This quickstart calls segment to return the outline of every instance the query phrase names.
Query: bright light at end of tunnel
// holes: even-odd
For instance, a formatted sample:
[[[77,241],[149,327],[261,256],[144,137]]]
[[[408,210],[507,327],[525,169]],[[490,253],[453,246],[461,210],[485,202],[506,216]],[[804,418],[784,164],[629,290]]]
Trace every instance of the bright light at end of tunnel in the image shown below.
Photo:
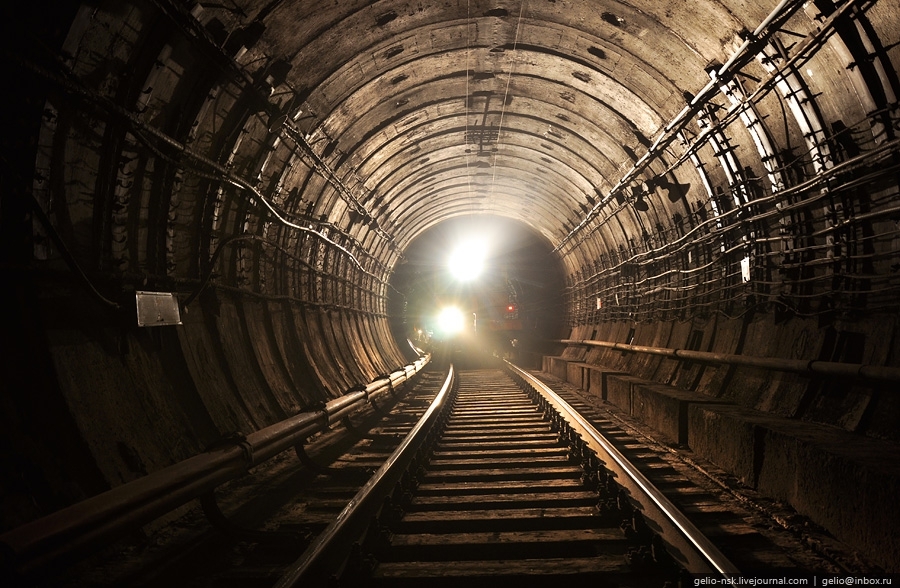
[[[454,249],[449,258],[448,263],[448,267],[453,276],[462,281],[469,281],[479,276],[483,269],[486,252],[485,242],[473,240],[461,244]]]
[[[438,317],[438,323],[440,330],[447,334],[454,334],[460,332],[464,327],[464,317],[462,311],[455,307],[447,307],[442,309]]]

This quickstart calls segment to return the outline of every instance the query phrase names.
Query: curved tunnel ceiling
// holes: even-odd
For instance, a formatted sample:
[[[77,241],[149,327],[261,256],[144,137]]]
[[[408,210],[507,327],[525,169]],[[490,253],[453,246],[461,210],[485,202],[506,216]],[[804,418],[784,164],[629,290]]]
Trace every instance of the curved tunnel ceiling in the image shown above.
[[[900,138],[900,11],[895,0],[601,1],[529,0],[296,0],[112,0],[37,2],[4,5],[4,56],[10,81],[5,118],[0,255],[14,277],[6,290],[11,316],[3,378],[15,392],[1,422],[12,444],[50,475],[64,504],[201,452],[234,431],[254,431],[381,377],[407,361],[394,334],[393,282],[420,238],[476,216],[524,224],[549,252],[560,295],[538,310],[553,318],[546,332],[724,354],[881,366],[900,365]],[[623,354],[621,361],[650,379],[732,399],[743,407],[883,439],[897,440],[897,395],[860,392],[856,386],[734,369],[676,366],[667,372]],[[133,313],[137,290],[165,294],[184,320],[178,329],[144,329]],[[73,455],[60,466],[59,448]]]
[[[578,215],[597,198],[595,191],[615,185],[631,158],[680,108],[678,84],[703,87],[704,65],[722,50],[719,40],[712,44],[716,51],[704,59],[700,48],[711,45],[707,39],[682,41],[662,22],[631,6],[611,4],[598,15],[595,6],[545,2],[502,4],[492,3],[448,4],[423,8],[379,2],[363,8],[281,3],[266,16],[267,29],[258,48],[263,54],[291,56],[292,67],[286,82],[304,94],[304,104],[292,113],[313,142],[327,142],[331,151],[328,162],[338,174],[350,174],[358,181],[363,207],[375,200],[387,204],[386,221],[400,227],[395,236],[401,249],[430,224],[460,214],[494,213],[524,221],[556,245],[581,219]],[[721,8],[703,6],[697,12],[721,24],[724,15]]]
[[[489,0],[224,0],[215,3],[184,0],[5,2],[2,40],[8,87],[3,133],[0,263],[8,275],[3,377],[9,410],[0,411],[0,443],[23,455],[21,476],[34,483],[0,525],[14,525],[185,459],[243,431],[256,431],[392,373],[408,361],[394,330],[405,303],[392,288],[424,250],[417,242],[475,217],[523,226],[542,246],[527,247],[528,269],[556,287],[533,311],[554,320],[527,333],[533,364],[575,340],[564,352],[707,396],[795,424],[827,426],[855,438],[898,441],[896,381],[870,384],[764,370],[582,348],[583,339],[738,356],[800,362],[885,367],[900,366],[900,11],[895,0]],[[134,319],[141,291],[163,296],[182,315],[179,328]],[[757,468],[757,433],[734,454]],[[867,521],[884,522],[880,481]],[[724,419],[721,439],[742,439]],[[810,466],[831,472],[833,461]],[[881,542],[866,531],[862,544]]]
[[[120,268],[167,265],[169,275],[194,276],[226,236],[249,233],[301,259],[309,258],[307,236],[319,239],[383,285],[405,248],[426,229],[458,215],[489,214],[521,221],[546,239],[568,274],[570,292],[596,290],[596,282],[615,275],[625,258],[643,267],[656,283],[674,271],[672,254],[686,254],[690,265],[699,256],[682,245],[712,247],[719,230],[726,273],[733,275],[743,247],[753,266],[768,275],[781,256],[823,235],[813,254],[827,258],[840,222],[857,223],[850,210],[836,221],[819,200],[840,176],[842,160],[850,171],[887,160],[896,150],[891,111],[896,108],[896,11],[883,2],[612,2],[596,3],[547,0],[422,3],[385,0],[371,3],[267,0],[209,5],[156,0],[123,8],[82,6],[58,57],[37,57],[27,67],[68,95],[88,103],[95,119],[112,116],[125,130],[103,129],[117,155],[99,156],[100,174],[120,192],[99,208],[68,211],[69,216],[94,216],[105,234],[81,236]],[[135,170],[150,184],[173,193],[154,216],[126,204]],[[46,144],[38,168],[64,153],[53,122],[45,122]],[[134,244],[144,230],[156,231],[163,245]],[[206,226],[209,238],[192,233],[192,226]],[[797,221],[809,213],[821,227]],[[240,268],[230,270],[230,281],[240,281]],[[676,287],[664,280],[649,291]],[[128,213],[114,213],[116,200]]]
[[[726,124],[721,130],[745,166],[700,177],[702,165],[714,165],[722,146],[701,150],[704,141],[691,142],[685,135],[703,131],[703,116],[715,120],[737,92],[718,91],[737,80],[741,92],[761,94],[742,103],[760,111],[757,122],[784,104],[776,103],[763,58],[768,47],[785,47],[780,38],[810,38],[833,7],[788,2],[733,5],[716,2],[674,3],[576,3],[524,0],[520,2],[461,2],[430,5],[399,2],[351,3],[282,2],[248,3],[241,12],[213,7],[193,10],[200,24],[222,23],[229,39],[255,29],[261,38],[238,49],[237,63],[257,80],[286,65],[269,99],[267,124],[271,133],[301,138],[310,153],[283,159],[287,168],[314,161],[322,175],[337,179],[340,187],[317,178],[304,178],[303,202],[315,202],[312,213],[339,227],[347,226],[349,208],[376,222],[382,237],[391,240],[400,253],[422,231],[453,216],[486,213],[522,220],[558,249],[577,236],[579,243],[590,231],[584,228],[615,195],[631,203],[636,190],[665,170],[673,172],[673,181],[692,188],[673,202],[649,196],[647,215],[628,207],[602,213],[604,228],[588,248],[578,248],[566,262],[571,273],[597,255],[673,224],[670,218],[691,218],[691,201],[712,200],[712,183],[734,187],[762,176],[778,148],[762,144],[752,125]],[[808,132],[798,121],[785,122],[784,142]],[[813,71],[835,58],[828,55],[807,70],[810,95],[817,81]],[[685,164],[686,147],[698,155],[700,167]],[[350,226],[366,244],[366,231]],[[781,129],[767,129],[762,134],[771,137]],[[825,34],[813,43],[830,42]],[[709,81],[718,72],[719,84]]]

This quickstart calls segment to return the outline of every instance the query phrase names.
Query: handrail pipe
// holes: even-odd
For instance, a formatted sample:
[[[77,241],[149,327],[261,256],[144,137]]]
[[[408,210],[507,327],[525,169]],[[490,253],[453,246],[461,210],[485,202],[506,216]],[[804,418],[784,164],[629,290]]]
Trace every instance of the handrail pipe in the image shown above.
[[[431,359],[430,353],[408,365],[327,403],[319,410],[304,412],[244,436],[238,434],[226,444],[212,449],[8,531],[0,535],[0,550],[4,572],[23,577],[35,571],[71,563],[129,531],[153,520],[192,500],[212,491],[222,484],[246,474],[248,470],[293,447],[351,413],[365,408],[373,398],[388,393],[423,369]]]

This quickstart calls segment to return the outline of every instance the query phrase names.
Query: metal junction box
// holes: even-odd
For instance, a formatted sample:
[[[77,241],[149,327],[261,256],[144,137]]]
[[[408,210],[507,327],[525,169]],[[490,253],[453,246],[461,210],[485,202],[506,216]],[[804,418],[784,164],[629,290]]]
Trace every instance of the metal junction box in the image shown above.
[[[178,301],[174,293],[160,292],[135,291],[138,326],[146,327],[155,326],[182,325]]]

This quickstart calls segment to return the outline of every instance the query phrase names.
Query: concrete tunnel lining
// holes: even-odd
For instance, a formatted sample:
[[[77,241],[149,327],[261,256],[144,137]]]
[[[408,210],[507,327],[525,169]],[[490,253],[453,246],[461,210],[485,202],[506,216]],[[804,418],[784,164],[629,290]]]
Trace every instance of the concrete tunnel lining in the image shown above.
[[[251,433],[407,363],[397,279],[416,240],[448,223],[493,216],[520,224],[549,254],[548,273],[560,272],[558,296],[534,314],[543,318],[541,333],[521,333],[531,365],[577,380],[589,369],[612,368],[693,395],[697,405],[679,417],[704,434],[688,446],[762,493],[784,501],[884,568],[900,570],[900,548],[882,526],[900,477],[890,458],[897,450],[900,410],[893,384],[721,366],[549,342],[594,340],[726,354],[900,367],[898,153],[900,13],[889,1],[655,2],[474,1],[441,3],[244,1],[218,5],[166,0],[99,2],[32,3],[5,8],[4,69],[17,83],[6,112],[0,249],[7,274],[3,429],[5,502],[0,527],[6,530],[189,457],[233,432]],[[139,290],[174,292],[181,302],[198,291],[178,327],[137,328],[122,310]],[[866,503],[855,522],[811,484],[849,493],[829,470],[834,465],[859,474]],[[621,398],[666,404],[664,391],[632,382]],[[701,405],[709,397],[728,403],[728,410]]]

